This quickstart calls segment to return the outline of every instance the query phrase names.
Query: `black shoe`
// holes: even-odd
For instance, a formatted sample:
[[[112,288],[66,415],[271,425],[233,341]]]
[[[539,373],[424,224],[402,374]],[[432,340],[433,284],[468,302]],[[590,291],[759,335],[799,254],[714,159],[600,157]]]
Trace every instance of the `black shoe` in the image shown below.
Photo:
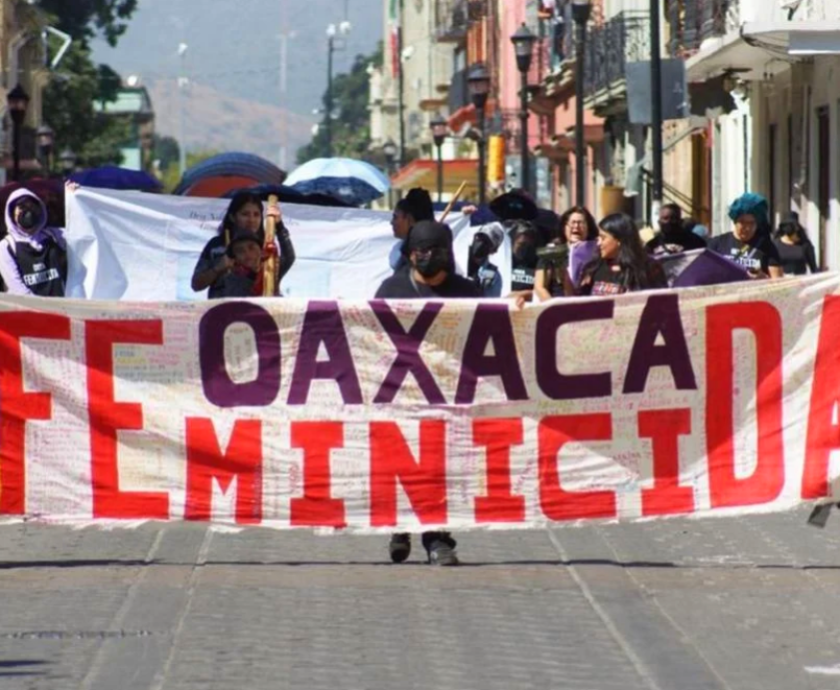
[[[411,551],[411,534],[392,534],[389,546],[389,550],[391,561],[396,564],[401,563],[408,559]]]
[[[456,566],[460,564],[455,550],[456,542],[448,532],[430,532],[423,535],[423,544],[427,552],[428,562],[433,565],[446,566]]]

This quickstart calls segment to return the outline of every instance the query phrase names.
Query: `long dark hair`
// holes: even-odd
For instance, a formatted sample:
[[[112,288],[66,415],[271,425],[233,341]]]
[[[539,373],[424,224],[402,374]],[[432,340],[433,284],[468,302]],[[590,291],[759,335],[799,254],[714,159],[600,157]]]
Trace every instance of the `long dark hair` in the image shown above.
[[[561,243],[567,243],[566,232],[566,228],[573,214],[580,214],[584,216],[587,228],[586,239],[588,241],[596,240],[598,235],[598,225],[595,219],[588,209],[582,206],[573,206],[564,212],[560,217],[560,235],[558,239]]]
[[[264,240],[264,229],[262,223],[264,219],[263,203],[260,195],[247,191],[242,191],[235,194],[232,198],[219,228],[219,235],[226,238],[226,242],[234,235],[237,230],[234,219],[236,214],[245,206],[249,204],[254,204],[260,209],[261,221],[260,229],[256,232],[261,245]]]
[[[605,217],[599,224],[600,230],[607,233],[620,242],[618,255],[614,261],[620,268],[623,285],[628,292],[645,290],[661,286],[653,279],[656,268],[646,252],[633,219],[626,214],[616,213]],[[604,259],[598,257],[587,265],[584,269],[584,276],[592,275]]]

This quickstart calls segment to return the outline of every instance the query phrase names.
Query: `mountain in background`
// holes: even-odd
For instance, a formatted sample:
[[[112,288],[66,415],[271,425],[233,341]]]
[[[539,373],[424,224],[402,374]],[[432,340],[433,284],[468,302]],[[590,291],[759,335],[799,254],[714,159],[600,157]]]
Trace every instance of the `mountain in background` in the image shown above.
[[[327,79],[327,24],[341,22],[346,16],[354,27],[335,56],[334,73],[348,71],[356,54],[372,54],[383,35],[383,0],[141,0],[127,31],[114,50],[102,41],[94,42],[94,60],[110,65],[125,78],[132,74],[149,88],[157,116],[156,129],[159,134],[178,137],[179,109],[176,81],[183,73],[190,83],[184,100],[187,150],[242,150],[257,153],[277,163],[283,142],[283,125],[287,122],[287,160],[292,164],[296,149],[310,140],[312,124],[321,119],[312,112],[320,106]],[[286,95],[281,94],[281,49],[283,33],[290,36],[287,41]],[[189,46],[183,58],[177,52],[181,42]]]

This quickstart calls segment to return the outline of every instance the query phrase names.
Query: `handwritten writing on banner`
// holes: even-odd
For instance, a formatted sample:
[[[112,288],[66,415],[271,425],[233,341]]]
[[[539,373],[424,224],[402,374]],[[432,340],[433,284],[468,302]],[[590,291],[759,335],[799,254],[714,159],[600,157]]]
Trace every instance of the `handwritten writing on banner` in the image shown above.
[[[623,297],[614,299],[560,300],[520,311],[495,302],[358,302],[267,300],[142,304],[0,298],[0,515],[79,523],[147,519],[220,521],[276,527],[321,527],[373,531],[532,526],[595,519],[629,520],[677,514],[694,515],[785,510],[808,501],[827,501],[840,495],[840,468],[831,456],[840,446],[838,425],[840,306],[837,275]]]

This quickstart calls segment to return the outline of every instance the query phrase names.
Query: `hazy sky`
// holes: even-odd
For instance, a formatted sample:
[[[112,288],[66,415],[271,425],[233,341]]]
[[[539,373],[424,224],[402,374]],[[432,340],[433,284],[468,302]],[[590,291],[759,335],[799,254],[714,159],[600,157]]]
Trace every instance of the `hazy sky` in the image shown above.
[[[318,106],[326,84],[326,28],[329,23],[343,21],[346,11],[353,28],[347,39],[346,50],[336,53],[335,72],[346,71],[357,53],[371,53],[383,36],[383,0],[141,0],[128,30],[114,50],[99,40],[94,45],[94,59],[110,65],[124,76],[135,74],[148,81],[179,76],[178,46],[182,41],[189,46],[185,58],[186,73],[195,80],[235,96],[280,105],[282,100],[280,91],[281,33],[296,32],[288,43],[287,107],[296,112],[309,113]]]

